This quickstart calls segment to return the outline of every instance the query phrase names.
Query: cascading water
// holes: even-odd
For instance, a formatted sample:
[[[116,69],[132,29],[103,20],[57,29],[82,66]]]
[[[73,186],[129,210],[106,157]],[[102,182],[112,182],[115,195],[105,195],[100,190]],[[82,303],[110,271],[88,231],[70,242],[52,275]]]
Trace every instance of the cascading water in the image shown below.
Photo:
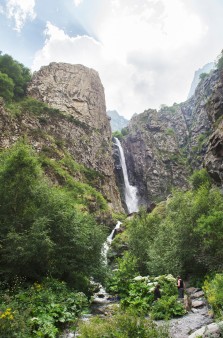
[[[102,255],[104,259],[105,264],[107,264],[107,254],[112,241],[116,230],[120,228],[120,225],[123,224],[119,221],[118,221],[115,227],[107,238],[105,243],[104,243],[102,251]]]
[[[125,200],[127,208],[129,213],[136,212],[138,211],[138,207],[137,188],[134,186],[130,185],[128,177],[127,168],[124,153],[123,149],[120,142],[118,138],[115,137],[115,144],[118,146],[120,155],[120,161],[122,168],[125,186],[125,192],[124,190],[125,196]]]

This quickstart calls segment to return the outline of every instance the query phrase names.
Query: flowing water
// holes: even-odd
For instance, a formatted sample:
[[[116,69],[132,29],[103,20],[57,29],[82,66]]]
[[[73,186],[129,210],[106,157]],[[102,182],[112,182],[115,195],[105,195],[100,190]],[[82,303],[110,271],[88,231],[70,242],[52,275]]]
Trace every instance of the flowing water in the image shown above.
[[[128,175],[126,163],[123,149],[120,142],[118,138],[113,138],[115,139],[115,143],[118,147],[120,156],[120,163],[122,167],[123,174],[125,187],[125,192],[124,190],[125,196],[125,200],[128,210],[129,213],[136,212],[138,211],[138,205],[137,188],[134,186],[130,185],[128,177]]]
[[[121,224],[122,224],[119,220],[116,225],[107,238],[106,241],[103,246],[102,251],[102,256],[104,260],[105,264],[107,264],[107,254],[112,241],[115,233],[117,229],[119,229]]]

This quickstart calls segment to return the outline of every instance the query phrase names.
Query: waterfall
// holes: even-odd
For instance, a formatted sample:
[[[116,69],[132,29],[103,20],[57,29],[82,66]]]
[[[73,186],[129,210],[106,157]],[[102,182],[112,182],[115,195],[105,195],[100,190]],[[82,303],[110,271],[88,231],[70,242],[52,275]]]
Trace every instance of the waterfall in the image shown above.
[[[102,256],[104,260],[105,264],[107,264],[107,253],[108,251],[114,236],[114,234],[117,228],[118,229],[119,229],[121,224],[123,224],[119,221],[118,221],[115,227],[107,238],[106,241],[103,246],[102,252]]]
[[[130,213],[138,211],[138,207],[137,188],[134,186],[130,185],[128,178],[128,176],[125,158],[123,149],[120,142],[118,138],[115,137],[115,142],[119,149],[120,157],[120,161],[122,168],[125,186],[125,190],[124,192],[125,196],[125,200],[128,210],[129,214]]]

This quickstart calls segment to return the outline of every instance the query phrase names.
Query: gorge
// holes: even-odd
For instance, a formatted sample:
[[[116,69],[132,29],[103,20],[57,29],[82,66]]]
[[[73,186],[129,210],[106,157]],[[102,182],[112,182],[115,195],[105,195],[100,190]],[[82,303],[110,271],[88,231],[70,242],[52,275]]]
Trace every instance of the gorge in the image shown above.
[[[104,89],[97,72],[85,66],[54,62],[34,73],[27,83],[26,93],[18,100],[7,101],[2,91],[0,101],[0,201],[0,256],[2,287],[1,292],[0,334],[7,328],[9,334],[19,333],[21,337],[48,336],[56,337],[65,328],[64,323],[73,326],[93,294],[91,278],[104,283],[110,294],[119,300],[124,313],[118,313],[117,323],[129,322],[142,325],[140,329],[158,333],[159,328],[145,318],[148,313],[157,320],[186,315],[185,308],[177,299],[175,276],[181,273],[189,285],[202,287],[216,317],[221,319],[222,309],[213,302],[212,292],[216,292],[215,298],[221,297],[221,293],[213,290],[216,284],[221,288],[222,277],[223,201],[222,194],[223,166],[223,67],[218,67],[202,78],[193,96],[185,102],[168,107],[164,105],[159,110],[149,109],[131,118],[127,127],[112,135],[109,119],[106,113]],[[161,283],[162,297],[159,303],[154,303],[152,288]],[[105,267],[105,258],[101,254],[104,247],[104,256],[111,248],[112,264]],[[11,294],[16,277],[25,287]],[[125,311],[129,308],[135,311],[133,316]],[[163,329],[162,337],[169,337],[168,332]],[[15,325],[10,325],[15,316]],[[205,279],[209,273],[212,279]],[[28,323],[25,327],[20,321]],[[116,326],[112,324],[115,333]],[[143,318],[139,317],[139,310]]]

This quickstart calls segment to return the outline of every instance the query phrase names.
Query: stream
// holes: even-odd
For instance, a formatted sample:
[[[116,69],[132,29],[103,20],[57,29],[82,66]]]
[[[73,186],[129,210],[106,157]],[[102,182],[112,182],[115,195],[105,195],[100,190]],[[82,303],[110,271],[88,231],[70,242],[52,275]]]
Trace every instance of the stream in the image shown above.
[[[208,324],[213,323],[213,319],[209,315],[208,307],[204,298],[204,294],[200,289],[192,288],[186,289],[187,296],[186,300],[190,300],[190,306],[187,314],[181,317],[172,319],[168,321],[171,338],[194,338],[193,332]],[[98,285],[98,291],[94,294],[91,307],[91,314],[83,316],[81,320],[88,320],[93,316],[98,315],[104,317],[112,315],[119,305],[119,300],[109,295],[105,290],[102,285]],[[138,205],[137,188],[129,184],[129,182],[123,149],[119,140],[115,137],[115,143],[119,149],[120,159],[120,163],[122,168],[125,186],[125,201],[129,213],[136,212],[138,211]],[[117,230],[120,228],[121,222],[118,221],[115,227],[107,238],[102,249],[102,256],[105,264],[107,264],[107,253]],[[59,338],[75,338],[79,336],[78,331],[76,333],[67,331]],[[156,321],[157,326],[162,325],[165,321]],[[213,336],[211,335],[205,337],[221,337],[217,335]]]

